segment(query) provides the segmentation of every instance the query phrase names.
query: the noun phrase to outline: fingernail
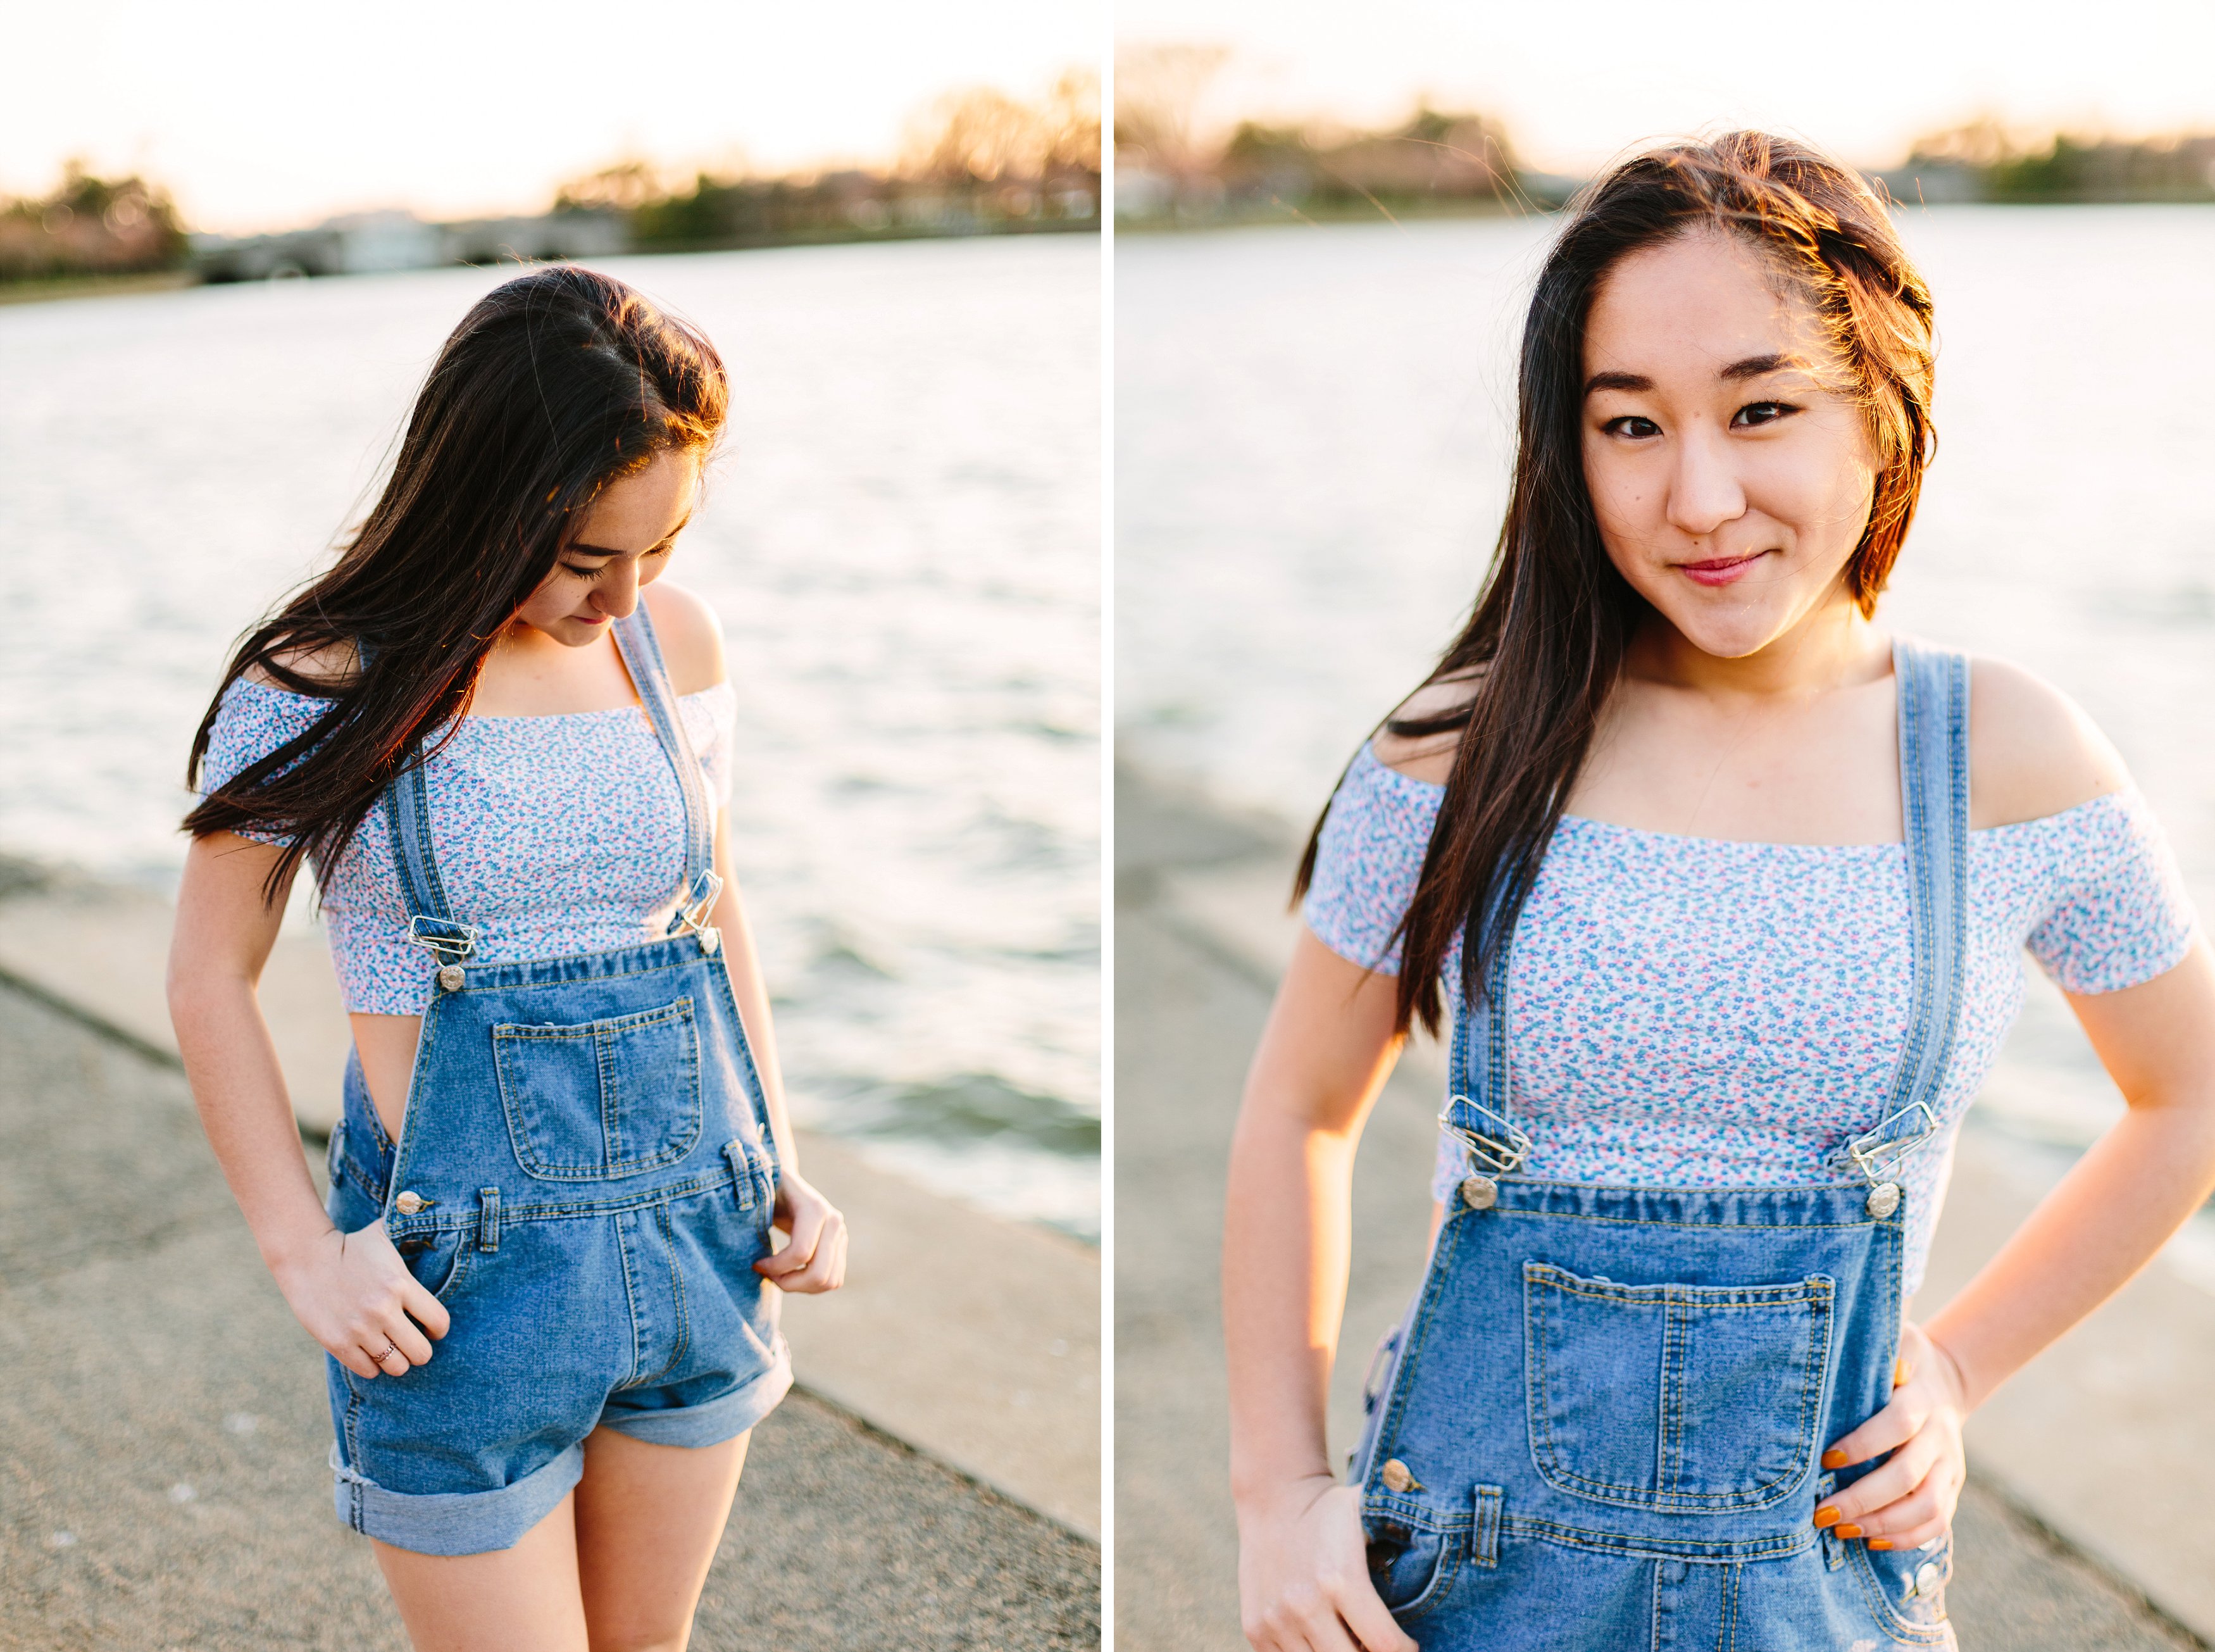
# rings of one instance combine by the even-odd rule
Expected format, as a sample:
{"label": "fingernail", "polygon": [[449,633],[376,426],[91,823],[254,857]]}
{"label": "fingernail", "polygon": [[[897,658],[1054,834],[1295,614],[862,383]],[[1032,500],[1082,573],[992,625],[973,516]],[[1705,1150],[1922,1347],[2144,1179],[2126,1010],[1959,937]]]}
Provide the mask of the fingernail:
{"label": "fingernail", "polygon": [[1862,1529],[1856,1524],[1840,1524],[1834,1528],[1834,1535],[1841,1538],[1848,1539],[1859,1538],[1862,1534]]}
{"label": "fingernail", "polygon": [[1849,1460],[1845,1452],[1842,1449],[1833,1448],[1824,1452],[1820,1459],[1821,1466],[1826,1469],[1837,1469],[1846,1465]]}
{"label": "fingernail", "polygon": [[1888,1551],[1893,1549],[1894,1545],[1891,1540],[1880,1538],[1868,1539],[1866,1545],[1868,1549],[1874,1551]]}
{"label": "fingernail", "polygon": [[1826,1528],[1838,1522],[1841,1517],[1839,1511],[1834,1506],[1826,1506],[1818,1510],[1813,1518],[1813,1524],[1819,1528]]}
{"label": "fingernail", "polygon": [[1911,1368],[1904,1357],[1896,1359],[1893,1373],[1893,1384],[1895,1387],[1904,1385],[1911,1373]]}

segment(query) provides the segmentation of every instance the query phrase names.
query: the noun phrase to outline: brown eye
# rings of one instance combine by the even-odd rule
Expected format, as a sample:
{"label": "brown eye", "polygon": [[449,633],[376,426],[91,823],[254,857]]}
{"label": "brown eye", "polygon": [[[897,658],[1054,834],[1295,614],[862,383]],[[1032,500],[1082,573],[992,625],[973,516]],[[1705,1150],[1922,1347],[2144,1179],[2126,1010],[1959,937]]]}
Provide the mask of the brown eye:
{"label": "brown eye", "polygon": [[1763,425],[1776,421],[1797,410],[1790,405],[1777,402],[1760,402],[1741,408],[1733,416],[1733,424],[1743,427]]}
{"label": "brown eye", "polygon": [[1623,415],[1608,421],[1603,427],[1607,433],[1639,439],[1646,439],[1660,433],[1659,426],[1653,421],[1641,415]]}

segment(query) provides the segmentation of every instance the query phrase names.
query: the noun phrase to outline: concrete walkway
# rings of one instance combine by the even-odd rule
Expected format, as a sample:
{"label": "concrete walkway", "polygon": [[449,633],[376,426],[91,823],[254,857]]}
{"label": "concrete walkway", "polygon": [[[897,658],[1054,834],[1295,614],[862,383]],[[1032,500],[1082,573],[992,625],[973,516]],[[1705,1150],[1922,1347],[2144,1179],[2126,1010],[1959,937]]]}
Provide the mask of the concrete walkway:
{"label": "concrete walkway", "polygon": [[[810,1178],[841,1207],[850,1225],[850,1284],[838,1293],[788,1301],[784,1317],[802,1385],[887,1432],[1096,1541],[1101,1532],[1099,1252],[1041,1226],[1002,1220],[882,1173],[838,1141],[802,1133],[801,1160]],[[0,859],[0,979],[93,1023],[161,1063],[177,1060],[163,989],[171,917],[169,904],[150,895]],[[339,1078],[351,1037],[323,939],[297,900],[261,981],[260,997],[303,1128],[312,1140],[325,1139],[339,1113]]]}
{"label": "concrete walkway", "polygon": [[[1117,789],[1116,1591],[1119,1645],[1136,1652],[1236,1652],[1236,1537],[1226,1485],[1227,1429],[1217,1276],[1224,1154],[1243,1073],[1294,928],[1282,912],[1294,855],[1275,822],[1238,820],[1126,773]],[[1956,1521],[1957,1573],[1948,1606],[1967,1652],[2145,1652],[2202,1645],[2179,1619],[2215,1631],[2215,1499],[2205,1495],[2215,1441],[2208,1361],[2178,1363],[2215,1329],[2215,1296],[2191,1299],[2157,1268],[2003,1393],[1972,1426],[1973,1481]],[[1405,1059],[1371,1117],[1355,1168],[1353,1272],[1330,1414],[1334,1450],[1352,1444],[1367,1351],[1400,1311],[1422,1268],[1439,1072],[1433,1051]],[[1977,1139],[1968,1139],[1932,1274],[1935,1299],[1996,1244],[2040,1191]],[[2106,1396],[2078,1386],[2077,1365],[2105,1359]],[[2157,1393],[2163,1407],[2113,1403],[2117,1390]]]}
{"label": "concrete walkway", "polygon": [[[11,990],[0,986],[0,1648],[388,1652],[405,1646],[368,1549],[331,1515],[321,1358],[268,1280],[206,1145],[181,1075]],[[761,1425],[692,1642],[697,1649],[1089,1648],[1099,1637],[1099,1552],[1095,1544],[803,1391]]]}

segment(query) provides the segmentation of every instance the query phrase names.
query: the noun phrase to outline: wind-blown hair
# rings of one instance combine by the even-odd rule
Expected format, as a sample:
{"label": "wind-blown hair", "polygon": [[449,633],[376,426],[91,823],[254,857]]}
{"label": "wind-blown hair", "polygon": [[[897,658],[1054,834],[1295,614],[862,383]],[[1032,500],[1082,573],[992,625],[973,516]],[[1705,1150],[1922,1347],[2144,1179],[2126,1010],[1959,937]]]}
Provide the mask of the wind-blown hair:
{"label": "wind-blown hair", "polygon": [[[1384,727],[1407,738],[1460,732],[1441,808],[1411,903],[1398,926],[1397,1028],[1441,1029],[1443,963],[1456,937],[1467,933],[1460,991],[1475,1003],[1494,953],[1513,931],[1637,625],[1650,611],[1607,557],[1581,464],[1585,331],[1596,292],[1623,258],[1703,228],[1722,230],[1752,247],[1811,304],[1832,352],[1831,375],[1862,409],[1876,464],[1869,518],[1844,574],[1848,593],[1867,616],[1901,551],[1935,440],[1930,415],[1934,356],[1931,296],[1893,233],[1886,205],[1853,172],[1800,143],[1744,131],[1658,148],[1617,165],[1580,193],[1543,263],[1529,309],[1520,350],[1516,454],[1511,494],[1492,564],[1468,622],[1426,681],[1470,685],[1463,702],[1436,715],[1393,717]],[[1296,900],[1310,885],[1322,827],[1319,819],[1297,875]]]}
{"label": "wind-blown hair", "polygon": [[273,899],[306,857],[334,863],[403,763],[420,761],[425,734],[463,713],[491,644],[549,574],[584,512],[611,481],[641,470],[662,452],[703,452],[713,445],[728,404],[724,365],[707,338],[611,276],[557,265],[510,279],[476,302],[445,343],[418,396],[386,485],[334,563],[241,642],[194,738],[187,782],[196,788],[223,691],[249,670],[287,691],[328,698],[328,709],[307,729],[206,796],[182,822],[196,836],[244,828],[288,839],[264,890]]}

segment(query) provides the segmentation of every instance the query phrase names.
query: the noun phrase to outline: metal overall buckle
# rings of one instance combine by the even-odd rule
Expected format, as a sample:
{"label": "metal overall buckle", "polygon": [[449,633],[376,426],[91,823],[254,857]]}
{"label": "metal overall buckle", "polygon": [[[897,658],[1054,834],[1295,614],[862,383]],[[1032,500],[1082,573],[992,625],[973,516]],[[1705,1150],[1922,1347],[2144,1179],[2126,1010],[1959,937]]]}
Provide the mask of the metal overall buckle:
{"label": "metal overall buckle", "polygon": [[723,890],[723,879],[711,869],[708,870],[691,886],[673,919],[669,933],[672,936],[690,932],[697,936],[703,951],[711,956],[720,947],[720,931],[705,922]]}
{"label": "metal overall buckle", "polygon": [[[1868,1213],[1881,1220],[1890,1217],[1898,1208],[1903,1194],[1897,1179],[1899,1170],[1913,1151],[1939,1131],[1937,1118],[1927,1102],[1917,1101],[1893,1112],[1869,1131],[1847,1143],[1844,1154],[1872,1185],[1866,1203]],[[1899,1121],[1920,1114],[1923,1126],[1911,1135],[1893,1136],[1886,1133]]]}
{"label": "metal overall buckle", "polygon": [[[1473,1172],[1461,1182],[1459,1191],[1464,1203],[1474,1211],[1488,1210],[1498,1201],[1498,1178],[1518,1171],[1528,1158],[1532,1143],[1509,1119],[1462,1094],[1451,1095],[1438,1117],[1440,1129],[1460,1141],[1470,1161]],[[1465,1128],[1455,1122],[1455,1108],[1465,1108],[1480,1115],[1488,1129],[1498,1133],[1483,1133]]]}
{"label": "metal overall buckle", "polygon": [[420,915],[410,918],[409,941],[429,950],[440,965],[437,977],[439,986],[446,992],[458,991],[466,980],[461,962],[474,955],[477,932],[476,927]]}

